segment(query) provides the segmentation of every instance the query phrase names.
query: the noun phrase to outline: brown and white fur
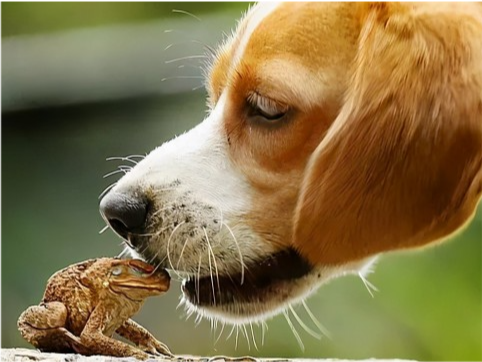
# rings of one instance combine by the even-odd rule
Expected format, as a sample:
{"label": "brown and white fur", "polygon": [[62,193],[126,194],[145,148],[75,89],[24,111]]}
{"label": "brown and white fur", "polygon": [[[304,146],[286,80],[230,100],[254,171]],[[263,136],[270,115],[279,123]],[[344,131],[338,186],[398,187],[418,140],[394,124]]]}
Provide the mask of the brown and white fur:
{"label": "brown and white fur", "polygon": [[157,148],[124,176],[102,201],[101,208],[115,200],[144,200],[148,210],[142,228],[125,232],[134,253],[157,265],[167,266],[184,277],[184,301],[188,308],[206,316],[234,323],[262,320],[307,297],[326,281],[345,274],[364,272],[378,255],[395,250],[421,247],[445,240],[470,222],[482,194],[482,6],[476,3],[285,3],[261,3],[251,8],[228,40],[219,48],[206,77],[210,113],[197,127]]}

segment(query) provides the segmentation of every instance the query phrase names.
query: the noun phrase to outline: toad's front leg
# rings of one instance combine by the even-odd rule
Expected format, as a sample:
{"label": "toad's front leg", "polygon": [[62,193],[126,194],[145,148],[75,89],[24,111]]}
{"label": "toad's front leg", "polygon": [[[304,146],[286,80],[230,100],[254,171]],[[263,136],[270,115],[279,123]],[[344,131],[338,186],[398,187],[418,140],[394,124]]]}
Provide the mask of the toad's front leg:
{"label": "toad's front leg", "polygon": [[114,339],[109,336],[104,335],[104,331],[111,321],[112,317],[106,314],[103,308],[97,307],[92,313],[80,336],[80,340],[84,348],[88,349],[90,354],[109,355],[119,357],[134,357],[138,359],[147,359],[150,355],[135,347]]}
{"label": "toad's front leg", "polygon": [[120,327],[116,331],[119,335],[134,343],[141,349],[149,353],[154,354],[161,354],[166,356],[173,357],[173,355],[170,351],[168,347],[164,344],[156,339],[152,334],[143,327],[134,321],[129,319]]}

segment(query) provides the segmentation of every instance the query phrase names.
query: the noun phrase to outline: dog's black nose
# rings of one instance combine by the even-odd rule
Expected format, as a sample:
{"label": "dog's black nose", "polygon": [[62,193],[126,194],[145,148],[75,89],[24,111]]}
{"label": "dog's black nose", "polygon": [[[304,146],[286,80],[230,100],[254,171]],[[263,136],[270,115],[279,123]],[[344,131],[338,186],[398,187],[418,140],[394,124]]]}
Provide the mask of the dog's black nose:
{"label": "dog's black nose", "polygon": [[102,199],[100,206],[100,211],[114,231],[124,238],[127,239],[129,233],[134,234],[142,232],[144,228],[148,210],[148,202],[144,199],[118,193],[110,193]]}

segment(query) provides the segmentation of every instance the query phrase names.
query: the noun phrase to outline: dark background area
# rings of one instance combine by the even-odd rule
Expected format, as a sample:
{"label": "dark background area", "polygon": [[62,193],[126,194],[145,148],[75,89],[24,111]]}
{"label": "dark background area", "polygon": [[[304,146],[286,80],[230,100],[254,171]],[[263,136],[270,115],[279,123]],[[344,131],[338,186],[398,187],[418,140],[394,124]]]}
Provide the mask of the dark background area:
{"label": "dark background area", "polygon": [[[215,46],[232,27],[248,4],[232,3],[2,3],[2,347],[28,346],[16,330],[16,319],[26,307],[39,302],[47,279],[55,271],[69,264],[92,257],[117,255],[122,250],[119,239],[109,231],[98,235],[104,224],[98,212],[99,194],[119,176],[101,177],[121,164],[106,157],[146,153],[165,141],[199,123],[206,114],[201,75],[203,45]],[[196,326],[192,318],[186,322],[182,309],[176,309],[180,293],[177,281],[164,297],[150,299],[135,319],[150,330],[176,353],[211,355],[215,354],[293,357],[371,358],[404,358],[422,360],[482,360],[482,214],[481,209],[469,226],[450,241],[421,251],[398,253],[382,257],[369,280],[379,289],[372,298],[358,277],[341,278],[320,289],[307,303],[330,333],[332,338],[314,339],[297,326],[305,347],[302,352],[283,315],[270,320],[263,347],[260,326],[253,326],[258,350],[254,346],[249,327],[250,350],[244,334],[240,334],[236,349],[235,334],[225,341],[231,328],[226,326],[222,337],[215,343],[222,325],[214,332],[207,320]],[[176,11],[172,9],[189,10],[202,20]],[[308,316],[296,307],[306,324],[310,323]],[[170,61],[193,55],[200,57]]]}

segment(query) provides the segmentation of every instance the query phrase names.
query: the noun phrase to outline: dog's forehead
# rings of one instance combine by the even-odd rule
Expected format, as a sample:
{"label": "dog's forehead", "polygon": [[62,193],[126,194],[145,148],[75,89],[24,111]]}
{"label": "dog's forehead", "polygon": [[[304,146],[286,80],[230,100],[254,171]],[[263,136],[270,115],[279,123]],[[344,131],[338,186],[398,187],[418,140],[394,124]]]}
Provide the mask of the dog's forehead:
{"label": "dog's forehead", "polygon": [[298,63],[312,70],[329,67],[333,67],[340,63],[340,58],[350,50],[345,48],[355,44],[358,24],[358,13],[356,4],[334,3],[306,3],[290,2],[280,4],[262,3],[253,8],[241,23],[238,29],[233,65],[241,60],[254,62],[258,64],[274,59],[284,59]]}
{"label": "dog's forehead", "polygon": [[358,22],[356,18],[358,5],[339,3],[260,3],[249,10],[246,15],[240,22],[234,34],[219,50],[208,79],[208,87],[214,100],[218,98],[225,86],[234,82],[251,83],[247,88],[269,95],[285,103],[296,103],[307,108],[337,96],[344,91],[347,77],[347,70],[353,60],[356,49]]}

